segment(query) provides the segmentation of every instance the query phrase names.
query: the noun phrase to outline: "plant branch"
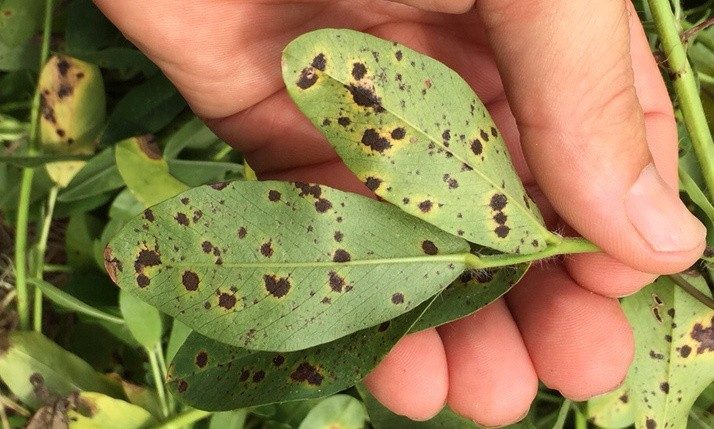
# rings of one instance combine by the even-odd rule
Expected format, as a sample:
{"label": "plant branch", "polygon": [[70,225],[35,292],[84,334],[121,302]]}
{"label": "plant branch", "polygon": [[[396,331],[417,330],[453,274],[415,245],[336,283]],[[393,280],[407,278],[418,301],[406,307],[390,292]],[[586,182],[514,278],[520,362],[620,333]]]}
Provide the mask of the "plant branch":
{"label": "plant branch", "polygon": [[566,399],[563,403],[558,413],[557,419],[554,425],[553,424],[553,429],[563,429],[565,425],[566,420],[571,407],[571,401]]}
{"label": "plant branch", "polygon": [[711,199],[714,199],[714,140],[709,129],[699,94],[699,89],[679,33],[679,27],[668,0],[648,0],[649,5],[659,34],[662,46],[672,78],[686,127],[690,135],[694,151],[696,155]]}
{"label": "plant branch", "polygon": [[156,354],[156,348],[152,349],[146,348],[152,370],[152,373],[160,404],[163,417],[166,418],[169,416],[169,411],[168,402],[166,396],[165,383],[163,374],[161,373]]}
{"label": "plant branch", "polygon": [[712,309],[714,309],[714,299],[713,299],[700,291],[681,276],[677,274],[667,276],[676,284],[691,296],[703,304]]}
{"label": "plant branch", "polygon": [[[57,186],[53,186],[50,191],[47,202],[47,206],[41,229],[38,243],[35,251],[36,259],[33,267],[34,271],[33,277],[40,280],[43,278],[45,254],[46,252],[48,239],[56,201],[59,189]],[[41,333],[42,329],[42,292],[39,288],[35,288],[34,305],[34,321],[33,326],[35,331]]]}
{"label": "plant branch", "polygon": [[[27,237],[32,184],[34,177],[34,170],[29,167],[23,168],[18,203],[15,247],[17,302],[20,329],[29,329],[30,325],[29,292],[27,281]],[[32,102],[30,116],[29,146],[28,154],[33,156],[39,147],[39,127],[41,96],[39,85],[38,84]],[[41,71],[49,55],[49,45],[51,33],[54,0],[45,0],[43,32],[41,50],[39,61]]]}
{"label": "plant branch", "polygon": [[571,254],[599,252],[601,250],[597,246],[582,238],[565,238],[556,244],[550,245],[545,249],[539,252],[524,255],[516,254],[510,254],[488,255],[481,256],[470,254],[465,255],[466,259],[466,265],[472,269],[483,269],[500,267],[513,265],[545,259],[555,256]]}
{"label": "plant branch", "polygon": [[686,44],[692,39],[696,37],[699,32],[713,25],[714,25],[714,17],[711,17],[693,26],[682,32],[681,37],[682,43]]}

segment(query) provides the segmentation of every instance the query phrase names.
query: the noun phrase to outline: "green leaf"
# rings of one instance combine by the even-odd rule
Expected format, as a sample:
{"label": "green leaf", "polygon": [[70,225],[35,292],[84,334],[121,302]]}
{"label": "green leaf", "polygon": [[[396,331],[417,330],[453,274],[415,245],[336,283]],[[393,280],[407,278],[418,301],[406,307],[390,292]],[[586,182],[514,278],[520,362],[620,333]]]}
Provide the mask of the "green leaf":
{"label": "green leaf", "polygon": [[223,412],[213,414],[209,423],[208,429],[240,429],[244,428],[245,423],[247,416],[247,410],[239,410],[235,411]]}
{"label": "green leaf", "polygon": [[34,35],[38,29],[42,19],[44,8],[44,2],[41,0],[5,0],[0,2],[0,42],[7,44],[9,46],[20,46],[27,42]]}
{"label": "green leaf", "polygon": [[480,428],[474,422],[460,416],[453,412],[450,408],[446,407],[438,414],[428,421],[414,421],[403,416],[398,415],[392,412],[379,403],[377,399],[368,391],[364,385],[359,384],[358,389],[366,407],[370,420],[374,429],[452,429],[456,428],[465,429],[475,429]]}
{"label": "green leaf", "polygon": [[49,283],[39,279],[30,278],[28,282],[39,288],[47,298],[56,304],[67,309],[98,319],[117,324],[124,324],[124,319],[105,312],[93,307],[78,299]]}
{"label": "green leaf", "polygon": [[463,271],[469,246],[466,242],[405,214],[393,206],[364,197],[316,185],[275,182],[230,182],[193,189],[147,210],[141,217],[132,220],[110,243],[105,256],[107,269],[119,285],[208,337],[250,349],[285,351],[299,350],[329,341],[391,319],[415,307],[440,291]]}
{"label": "green leaf", "polygon": [[[686,427],[688,413],[697,398],[704,388],[714,381],[714,344],[712,338],[714,311],[693,298],[666,277],[661,277],[653,284],[648,286],[635,295],[622,299],[622,306],[634,330],[636,346],[635,358],[626,380],[635,415],[636,428]],[[709,294],[708,287],[703,277],[681,276],[704,293]]]}
{"label": "green leaf", "polygon": [[116,145],[116,165],[122,177],[128,188],[137,199],[147,207],[160,202],[188,189],[187,186],[169,174],[168,165],[162,157],[157,144],[151,136],[143,136],[124,140]]}
{"label": "green leaf", "polygon": [[167,361],[172,361],[180,348],[185,342],[192,331],[191,328],[186,325],[179,320],[173,319],[172,327],[165,353]]}
{"label": "green leaf", "polygon": [[193,332],[178,352],[169,369],[170,387],[182,400],[195,407],[207,410],[224,410],[312,398],[322,397],[339,392],[353,385],[369,373],[399,340],[405,335],[428,305],[424,304],[408,313],[378,327],[368,328],[332,342],[301,351],[284,353],[256,352],[220,343]]}
{"label": "green leaf", "polygon": [[65,42],[67,46],[67,50],[72,54],[78,51],[97,51],[120,43],[124,39],[122,35],[106,17],[101,12],[91,0],[72,0],[67,7],[67,18],[65,34]]}
{"label": "green leaf", "polygon": [[365,408],[361,402],[349,395],[340,394],[332,396],[323,400],[309,412],[307,416],[300,425],[298,429],[361,429],[365,426],[366,414]]}
{"label": "green leaf", "polygon": [[46,389],[51,394],[64,396],[76,391],[90,391],[103,393],[116,398],[122,398],[123,394],[119,384],[105,376],[96,372],[84,361],[63,349],[39,333],[28,331],[17,331],[10,334],[8,347],[0,353],[0,377],[12,392],[25,403],[32,406],[36,406],[42,403],[42,398],[38,398],[36,392],[40,392]]}
{"label": "green leaf", "polygon": [[529,267],[529,263],[519,265],[483,271],[466,271],[438,296],[414,326],[411,332],[417,332],[431,327],[435,327],[461,318],[473,313],[489,304],[502,296],[512,288],[523,276]]}
{"label": "green leaf", "polygon": [[153,307],[149,305],[135,296],[122,290],[119,295],[119,304],[123,318],[129,330],[138,343],[148,349],[152,349],[161,339],[163,330],[163,323],[160,313]]}
{"label": "green leaf", "polygon": [[623,385],[614,391],[591,399],[587,403],[587,419],[598,427],[610,429],[617,429],[629,427],[635,423],[635,417],[633,407],[627,386]]}
{"label": "green leaf", "polygon": [[545,227],[536,207],[527,195],[512,165],[504,142],[486,109],[467,83],[445,65],[401,45],[351,30],[324,29],[302,35],[288,45],[283,52],[283,75],[289,94],[307,117],[321,130],[350,169],[375,193],[410,214],[475,243],[509,253],[531,253],[544,249],[553,236]]}
{"label": "green leaf", "polygon": [[194,116],[183,124],[165,140],[164,155],[167,159],[172,159],[177,157],[183,150],[188,148],[193,149],[206,149],[216,142],[220,140],[198,117]]}
{"label": "green leaf", "polygon": [[25,69],[37,70],[37,60],[39,53],[39,47],[30,41],[20,46],[8,46],[0,40],[0,71],[15,71]]}
{"label": "green leaf", "polygon": [[191,160],[182,160],[174,159],[168,161],[169,170],[170,174],[188,185],[193,187],[217,182],[235,180],[243,177],[243,165],[238,163]]}
{"label": "green leaf", "polygon": [[77,399],[77,407],[67,410],[67,417],[70,422],[69,428],[74,429],[141,429],[153,427],[157,422],[150,413],[139,406],[98,393],[92,392],[82,392]]}
{"label": "green leaf", "polygon": [[168,79],[160,74],[139,85],[134,87],[118,102],[107,121],[107,125],[101,139],[102,144],[109,145],[132,136],[157,132],[169,123],[182,111],[187,107],[186,103]]}
{"label": "green leaf", "polygon": [[58,201],[68,202],[80,200],[87,198],[96,196],[122,187],[124,184],[123,180],[116,167],[114,147],[110,147],[102,151],[90,159],[77,173],[66,187],[58,194]]}
{"label": "green leaf", "polygon": [[21,167],[36,167],[50,163],[66,161],[85,161],[90,158],[86,155],[50,154],[42,154],[40,155],[20,155],[0,156],[0,163],[7,163]]}

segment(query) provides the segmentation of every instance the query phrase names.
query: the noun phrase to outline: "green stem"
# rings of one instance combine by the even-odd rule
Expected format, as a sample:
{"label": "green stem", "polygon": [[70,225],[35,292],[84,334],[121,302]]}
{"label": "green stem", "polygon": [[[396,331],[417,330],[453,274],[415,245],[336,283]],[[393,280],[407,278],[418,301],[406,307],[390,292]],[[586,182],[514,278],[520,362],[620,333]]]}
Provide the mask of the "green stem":
{"label": "green stem", "polygon": [[679,170],[679,176],[680,188],[686,192],[691,200],[698,206],[699,206],[712,223],[714,223],[714,207],[710,201],[706,197],[692,177],[690,176],[686,170],[680,167]]}
{"label": "green stem", "polygon": [[[165,358],[164,353],[161,342],[157,342],[155,347],[155,351],[157,358],[159,369],[162,375],[162,379],[166,379],[165,378],[168,372]],[[176,404],[173,397],[171,395],[167,395],[167,405],[170,413],[173,413],[176,407]]]}
{"label": "green stem", "polygon": [[[27,281],[27,238],[31,189],[35,171],[30,167],[23,168],[19,195],[16,228],[15,256],[16,264],[16,285],[18,298],[17,303],[20,329],[29,329],[30,325],[29,293]],[[32,102],[30,116],[29,146],[28,155],[34,155],[39,146],[40,91],[38,84]],[[45,0],[44,20],[41,50],[39,61],[41,71],[49,55],[49,45],[52,21],[53,0]]]}
{"label": "green stem", "polygon": [[162,424],[155,427],[155,429],[172,429],[189,426],[194,423],[199,421],[213,414],[214,413],[206,411],[191,409],[184,412],[173,417],[172,419],[168,420]]}
{"label": "green stem", "polygon": [[500,267],[513,265],[545,259],[558,255],[599,252],[600,250],[597,246],[582,238],[564,238],[557,243],[549,246],[545,249],[539,252],[524,255],[514,254],[485,255],[481,256],[470,254],[465,255],[467,266],[472,269],[483,269]]}
{"label": "green stem", "polygon": [[[50,190],[48,197],[46,211],[41,228],[39,239],[35,255],[36,255],[34,278],[39,279],[43,279],[45,256],[54,209],[59,189],[57,186],[53,186]],[[42,292],[39,288],[35,288],[34,305],[34,322],[33,326],[35,331],[41,333],[42,329]]]}
{"label": "green stem", "polygon": [[66,265],[50,264],[44,264],[44,272],[47,273],[68,273],[72,272],[72,268],[71,267]]}
{"label": "green stem", "polygon": [[673,83],[680,105],[686,127],[690,135],[693,147],[702,171],[710,198],[714,200],[714,145],[714,140],[708,126],[707,121],[699,95],[699,89],[679,33],[679,27],[668,0],[647,0],[657,27],[663,50],[668,62],[668,66],[673,77]]}
{"label": "green stem", "polygon": [[152,373],[156,387],[157,393],[161,407],[163,417],[166,418],[169,416],[169,409],[166,394],[164,382],[164,378],[159,367],[158,361],[156,355],[156,350],[154,349],[147,348],[146,351],[149,357],[150,363],[152,369]]}
{"label": "green stem", "polygon": [[703,304],[712,309],[714,309],[714,300],[710,297],[703,293],[678,274],[670,275],[668,276],[675,284],[681,288],[691,296]]}
{"label": "green stem", "polygon": [[559,411],[555,424],[553,425],[553,429],[563,429],[571,406],[571,400],[565,400],[562,405]]}
{"label": "green stem", "polygon": [[580,411],[575,404],[573,404],[573,408],[575,419],[575,429],[587,429],[587,421],[586,417],[583,412]]}

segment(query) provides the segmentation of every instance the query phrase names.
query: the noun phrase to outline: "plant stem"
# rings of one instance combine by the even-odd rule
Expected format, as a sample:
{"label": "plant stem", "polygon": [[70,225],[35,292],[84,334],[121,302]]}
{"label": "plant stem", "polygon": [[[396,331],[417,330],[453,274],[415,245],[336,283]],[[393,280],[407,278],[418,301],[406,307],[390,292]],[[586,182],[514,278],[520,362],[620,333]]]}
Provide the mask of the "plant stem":
{"label": "plant stem", "polygon": [[173,429],[188,426],[205,418],[213,414],[212,412],[193,409],[190,409],[176,416],[160,425],[155,427],[155,429]]}
{"label": "plant stem", "polygon": [[713,299],[700,291],[686,280],[686,279],[677,274],[667,276],[676,284],[691,296],[703,304],[712,309],[714,309],[714,299]]}
{"label": "plant stem", "polygon": [[663,51],[666,57],[673,82],[686,127],[690,135],[693,147],[701,168],[710,198],[714,200],[714,145],[714,140],[708,127],[707,121],[699,95],[699,89],[679,33],[679,27],[668,0],[647,0],[658,30]]}
{"label": "plant stem", "polygon": [[71,267],[66,265],[50,264],[44,264],[44,272],[47,273],[67,273],[72,272],[72,268]]}
{"label": "plant stem", "polygon": [[563,429],[571,406],[571,401],[566,399],[563,403],[559,411],[556,422],[553,426],[553,429]]}
{"label": "plant stem", "polygon": [[679,170],[679,176],[680,188],[686,192],[691,200],[702,210],[712,223],[714,223],[714,207],[704,194],[691,176],[687,172],[687,171],[680,167]]}
{"label": "plant stem", "polygon": [[[158,365],[162,375],[162,379],[165,379],[167,372],[167,368],[164,353],[161,342],[157,342],[155,347],[155,351],[157,358]],[[175,410],[176,404],[173,397],[171,395],[167,395],[167,403],[170,413],[173,413]]]}
{"label": "plant stem", "polygon": [[[23,168],[17,214],[15,251],[16,271],[17,304],[19,320],[20,329],[29,329],[30,325],[29,293],[27,281],[27,239],[30,197],[34,173],[33,168]],[[30,116],[29,146],[28,155],[34,155],[39,146],[40,91],[38,84],[32,102]],[[49,55],[49,45],[52,22],[53,0],[45,0],[44,20],[41,50],[39,61],[41,71]]]}
{"label": "plant stem", "polygon": [[149,357],[150,363],[152,370],[153,377],[160,403],[163,417],[166,418],[169,416],[169,411],[164,382],[164,377],[161,372],[156,355],[156,348],[153,349],[147,348],[146,351]]}
{"label": "plant stem", "polygon": [[[44,217],[36,250],[36,260],[34,266],[34,278],[39,279],[43,279],[44,267],[44,262],[48,239],[57,196],[59,189],[57,186],[53,186],[50,190],[48,197],[46,212]],[[42,292],[39,288],[35,288],[34,305],[34,322],[33,326],[35,331],[41,333],[42,329]]]}
{"label": "plant stem", "polygon": [[539,252],[524,255],[514,254],[485,255],[481,256],[470,254],[465,255],[467,266],[472,269],[483,269],[507,266],[544,259],[554,256],[570,254],[598,252],[601,250],[597,246],[582,238],[565,238],[556,244],[550,245],[545,249]]}
{"label": "plant stem", "polygon": [[587,424],[587,420],[584,414],[580,411],[575,404],[573,404],[573,408],[575,420],[575,429],[587,429],[588,425]]}

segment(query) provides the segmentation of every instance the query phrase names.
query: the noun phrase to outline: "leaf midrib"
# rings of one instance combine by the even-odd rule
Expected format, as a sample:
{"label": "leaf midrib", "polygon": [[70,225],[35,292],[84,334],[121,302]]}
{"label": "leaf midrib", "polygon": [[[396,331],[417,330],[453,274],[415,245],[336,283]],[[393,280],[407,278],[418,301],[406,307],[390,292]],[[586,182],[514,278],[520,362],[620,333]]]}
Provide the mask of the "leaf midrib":
{"label": "leaf midrib", "polygon": [[344,267],[395,264],[440,263],[459,263],[466,266],[466,262],[467,254],[452,254],[448,255],[424,256],[382,259],[374,259],[356,260],[344,262],[326,261],[302,262],[258,262],[230,263],[224,262],[219,265],[212,263],[193,263],[189,262],[171,263],[164,264],[164,266],[179,267],[216,267],[239,268],[271,268],[275,267],[286,268],[297,268]]}

